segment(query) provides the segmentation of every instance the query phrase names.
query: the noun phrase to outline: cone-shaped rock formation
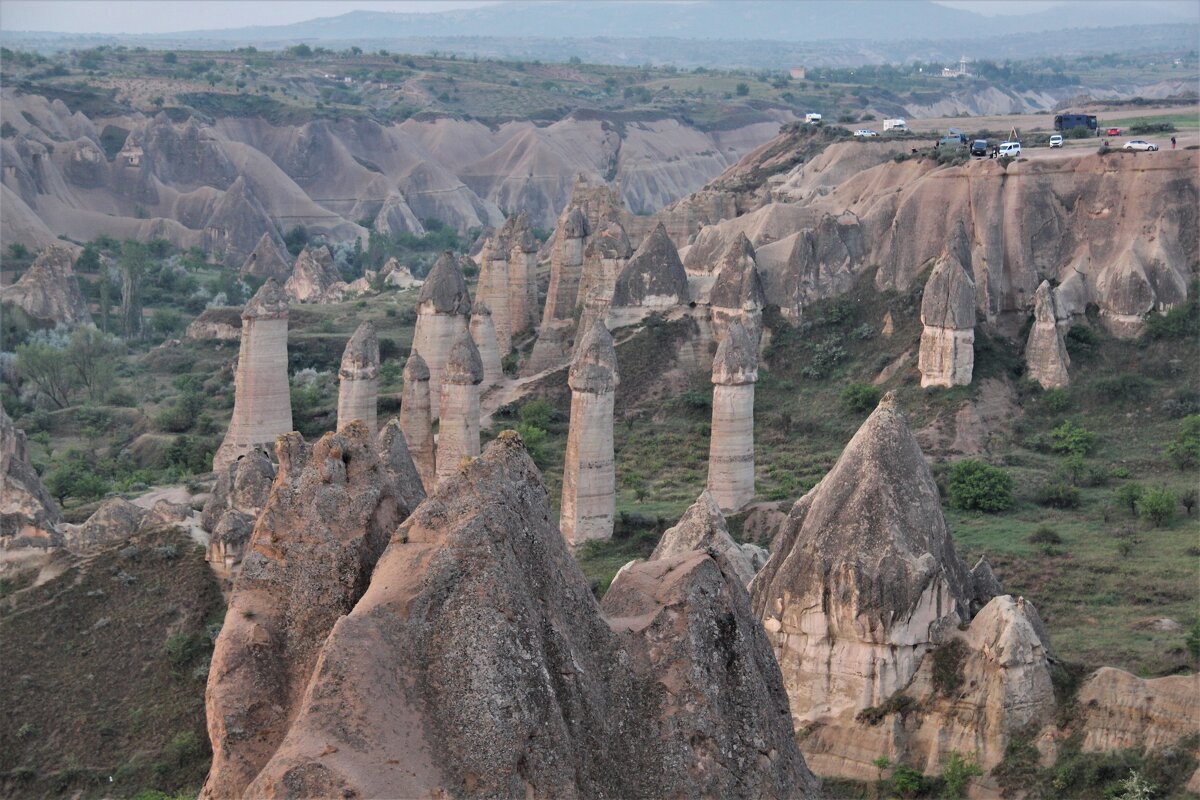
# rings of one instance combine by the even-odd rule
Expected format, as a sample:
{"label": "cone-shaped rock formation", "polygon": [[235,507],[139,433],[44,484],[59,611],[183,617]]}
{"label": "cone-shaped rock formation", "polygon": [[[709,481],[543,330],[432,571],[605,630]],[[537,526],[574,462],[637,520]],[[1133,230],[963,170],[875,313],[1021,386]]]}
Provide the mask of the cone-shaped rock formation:
{"label": "cone-shaped rock formation", "polygon": [[971,271],[970,247],[964,228],[960,222],[955,236],[935,266],[925,287],[922,299],[921,319],[924,326],[919,349],[919,366],[922,387],[934,386],[947,387],[970,384],[973,370],[973,346],[976,317],[975,304],[976,287]]}
{"label": "cone-shaped rock formation", "polygon": [[303,303],[320,303],[330,300],[330,291],[336,284],[341,282],[341,276],[334,263],[328,248],[323,245],[319,247],[306,247],[297,258],[291,274],[283,287],[287,295],[292,301]]}
{"label": "cone-shaped rock formation", "polygon": [[353,420],[361,420],[373,434],[377,429],[378,378],[380,367],[380,354],[378,338],[374,324],[368,321],[361,324],[348,342],[343,354],[339,372],[338,429],[344,427]]}
{"label": "cone-shaped rock formation", "polygon": [[1069,382],[1068,369],[1070,361],[1057,320],[1054,294],[1048,281],[1042,281],[1035,294],[1034,321],[1025,346],[1025,356],[1028,375],[1045,389],[1066,387]]}
{"label": "cone-shaped rock formation", "polygon": [[49,547],[62,545],[63,541],[58,528],[62,521],[61,512],[45,487],[29,459],[27,440],[25,432],[16,427],[5,411],[0,407],[0,541],[5,549],[23,546]]}
{"label": "cone-shaped rock formation", "polygon": [[483,380],[481,392],[501,383],[503,378],[500,349],[498,345],[494,318],[488,306],[478,299],[473,307],[469,325],[470,335],[479,352],[483,369]]}
{"label": "cone-shaped rock formation", "polygon": [[673,558],[691,551],[708,552],[720,561],[724,570],[735,575],[743,585],[748,585],[768,557],[767,551],[754,544],[737,544],[730,535],[723,515],[711,492],[705,489],[693,505],[687,509],[677,524],[665,532],[648,560],[657,560]]}
{"label": "cone-shaped rock formation", "polygon": [[748,238],[742,232],[730,245],[722,255],[717,276],[709,295],[714,333],[717,342],[722,339],[731,321],[739,319],[756,346],[761,334],[761,316],[765,303],[762,280],[755,261],[755,253]]}
{"label": "cone-shaped rock formation", "polygon": [[433,420],[439,418],[440,390],[443,370],[452,348],[459,337],[467,332],[471,302],[463,275],[457,259],[450,251],[445,251],[436,261],[422,286],[418,299],[417,318],[412,347],[422,355],[430,373],[431,411]]}
{"label": "cone-shaped rock formation", "polygon": [[241,272],[261,277],[273,277],[280,281],[287,281],[292,269],[287,260],[287,252],[283,245],[282,241],[277,241],[278,235],[273,238],[270,231],[263,233],[254,249],[246,259],[241,268]]}
{"label": "cone-shaped rock formation", "polygon": [[52,245],[40,253],[28,270],[11,286],[0,289],[0,300],[18,306],[29,316],[43,324],[73,326],[92,324],[92,318],[73,269],[74,259],[70,250],[58,245]]}
{"label": "cone-shaped rock formation", "polygon": [[645,239],[624,267],[616,280],[610,314],[613,325],[627,324],[638,319],[647,311],[662,311],[689,302],[687,276],[674,244],[661,222]]}

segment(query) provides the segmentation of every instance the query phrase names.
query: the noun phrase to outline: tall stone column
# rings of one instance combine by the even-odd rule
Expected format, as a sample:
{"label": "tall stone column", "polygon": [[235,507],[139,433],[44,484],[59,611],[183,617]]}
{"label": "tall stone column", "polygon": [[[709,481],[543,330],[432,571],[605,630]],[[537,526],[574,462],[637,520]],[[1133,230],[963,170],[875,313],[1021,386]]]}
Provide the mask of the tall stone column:
{"label": "tall stone column", "polygon": [[254,449],[261,449],[273,454],[275,440],[278,435],[292,431],[293,427],[287,366],[288,298],[274,278],[269,278],[243,308],[240,347],[235,380],[235,403],[232,418],[224,440],[214,457],[214,471],[221,472],[241,455]]}
{"label": "tall stone column", "polygon": [[570,207],[565,211],[556,231],[551,260],[551,271],[546,303],[537,340],[532,351],[526,371],[532,374],[554,367],[564,362],[569,353],[567,342],[574,320],[573,316],[578,297],[583,262],[584,240],[588,230],[582,211],[577,207]]}
{"label": "tall stone column", "polygon": [[414,349],[407,360],[403,375],[404,380],[399,417],[399,425],[426,493],[432,492],[436,485],[435,468],[435,449],[430,407],[430,372],[422,356]]}
{"label": "tall stone column", "polygon": [[755,488],[754,453],[754,392],[757,375],[757,360],[756,347],[740,321],[735,320],[730,323],[714,358],[711,381],[714,385],[707,488],[724,513],[732,513],[740,510],[753,500]]}
{"label": "tall stone column", "polygon": [[1061,331],[1058,326],[1054,294],[1048,281],[1043,281],[1035,293],[1034,322],[1025,346],[1025,355],[1028,375],[1045,389],[1066,387],[1069,382],[1068,369],[1070,362]]}
{"label": "tall stone column", "polygon": [[590,540],[612,538],[615,509],[615,480],[613,435],[614,393],[619,381],[616,356],[612,338],[602,321],[597,321],[589,329],[581,341],[569,372],[568,383],[572,391],[571,413],[563,477],[560,528],[568,544],[573,550]]}
{"label": "tall stone column", "polygon": [[976,318],[976,287],[970,268],[971,263],[970,246],[961,222],[956,235],[936,264],[923,293],[921,315],[923,326],[918,361],[922,387],[949,387],[970,384],[972,378],[974,329]]}
{"label": "tall stone column", "polygon": [[437,260],[422,286],[418,299],[416,324],[413,341],[413,349],[419,352],[425,360],[430,374],[431,398],[431,417],[438,420],[442,371],[455,341],[467,332],[471,302],[459,263],[450,251],[446,251]]}
{"label": "tall stone column", "polygon": [[375,327],[372,322],[363,322],[353,334],[344,351],[339,371],[338,431],[353,420],[360,420],[373,435],[377,429],[378,378],[380,367],[379,343]]}
{"label": "tall stone column", "polygon": [[483,367],[483,381],[480,391],[484,391],[503,382],[503,373],[500,350],[497,341],[497,334],[492,314],[486,303],[478,299],[473,306],[469,327],[470,336],[478,349]]}
{"label": "tall stone column", "polygon": [[455,342],[445,366],[442,378],[441,395],[442,416],[439,425],[436,464],[437,483],[454,475],[465,457],[477,457],[480,453],[480,435],[479,431],[480,411],[480,385],[483,380],[483,368],[479,352],[468,333],[463,332]]}
{"label": "tall stone column", "polygon": [[538,321],[537,266],[538,240],[534,237],[527,213],[522,211],[516,218],[509,236],[510,251],[508,259],[511,336],[515,336],[531,329]]}
{"label": "tall stone column", "polygon": [[495,328],[497,344],[503,355],[511,351],[512,323],[512,314],[510,290],[511,277],[510,248],[509,239],[515,219],[510,217],[496,234],[485,245],[480,255],[480,270],[475,300],[484,302],[490,310]]}

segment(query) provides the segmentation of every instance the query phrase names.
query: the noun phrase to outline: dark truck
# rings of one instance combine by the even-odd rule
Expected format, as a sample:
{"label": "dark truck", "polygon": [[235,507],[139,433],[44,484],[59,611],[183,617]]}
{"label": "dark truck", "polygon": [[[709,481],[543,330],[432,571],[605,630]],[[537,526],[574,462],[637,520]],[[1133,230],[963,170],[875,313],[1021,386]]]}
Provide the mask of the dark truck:
{"label": "dark truck", "polygon": [[1055,116],[1054,126],[1056,131],[1063,132],[1073,128],[1083,127],[1094,133],[1098,130],[1098,119],[1095,115],[1077,114],[1061,114]]}

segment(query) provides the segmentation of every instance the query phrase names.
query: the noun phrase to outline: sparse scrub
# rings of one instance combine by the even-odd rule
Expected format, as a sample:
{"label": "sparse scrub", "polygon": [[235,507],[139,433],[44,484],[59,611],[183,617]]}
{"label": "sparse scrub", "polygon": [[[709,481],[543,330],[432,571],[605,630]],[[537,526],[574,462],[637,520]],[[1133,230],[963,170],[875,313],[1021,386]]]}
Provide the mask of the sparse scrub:
{"label": "sparse scrub", "polygon": [[1174,518],[1179,504],[1179,500],[1175,493],[1164,487],[1160,487],[1146,492],[1137,502],[1138,517],[1154,527],[1164,527],[1170,524]]}
{"label": "sparse scrub", "polygon": [[1073,509],[1079,507],[1081,500],[1080,490],[1059,478],[1052,478],[1043,482],[1038,488],[1035,494],[1035,500],[1039,505],[1061,509]]}

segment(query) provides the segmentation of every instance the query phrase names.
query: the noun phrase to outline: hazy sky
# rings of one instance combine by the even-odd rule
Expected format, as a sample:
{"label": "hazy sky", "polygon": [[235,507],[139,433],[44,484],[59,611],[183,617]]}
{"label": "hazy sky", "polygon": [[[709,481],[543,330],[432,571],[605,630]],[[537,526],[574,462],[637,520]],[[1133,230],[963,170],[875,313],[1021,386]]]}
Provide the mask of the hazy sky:
{"label": "hazy sky", "polygon": [[[382,11],[424,12],[484,6],[496,0],[0,0],[0,30],[37,30],[76,33],[160,33],[189,30],[284,24],[341,14],[358,9]],[[977,11],[987,15],[1030,13],[1044,10],[1060,3],[1055,0],[936,0],[943,5]]]}

